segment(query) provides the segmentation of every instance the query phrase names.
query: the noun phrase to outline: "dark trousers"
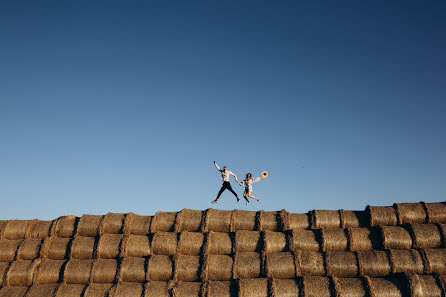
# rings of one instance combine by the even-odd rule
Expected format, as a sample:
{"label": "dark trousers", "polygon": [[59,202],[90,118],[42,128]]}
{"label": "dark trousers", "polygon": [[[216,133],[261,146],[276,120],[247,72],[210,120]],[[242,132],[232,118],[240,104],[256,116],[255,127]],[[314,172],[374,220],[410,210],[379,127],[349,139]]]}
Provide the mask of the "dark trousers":
{"label": "dark trousers", "polygon": [[218,200],[220,196],[223,192],[223,191],[227,189],[231,192],[238,198],[237,194],[232,188],[230,182],[224,181],[220,190],[218,193],[217,198],[214,200]]}

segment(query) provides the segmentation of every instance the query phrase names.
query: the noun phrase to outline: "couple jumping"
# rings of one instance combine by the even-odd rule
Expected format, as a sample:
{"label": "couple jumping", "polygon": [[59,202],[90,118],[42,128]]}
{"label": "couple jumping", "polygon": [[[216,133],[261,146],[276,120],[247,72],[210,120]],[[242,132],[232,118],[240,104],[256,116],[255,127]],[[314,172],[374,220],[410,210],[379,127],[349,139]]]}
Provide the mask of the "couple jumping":
{"label": "couple jumping", "polygon": [[249,201],[247,197],[257,200],[259,203],[259,198],[254,197],[251,193],[252,193],[252,184],[256,182],[260,181],[261,177],[253,178],[252,177],[251,173],[247,173],[243,181],[239,182],[236,175],[227,169],[227,166],[224,166],[222,170],[220,168],[214,160],[214,164],[217,169],[221,173],[222,177],[223,184],[215,200],[212,201],[212,203],[217,203],[223,191],[227,189],[234,194],[238,203],[240,200],[236,192],[233,190],[229,181],[229,178],[231,175],[234,176],[235,180],[240,186],[245,184],[245,188],[243,196],[246,201],[246,205],[248,205]]}

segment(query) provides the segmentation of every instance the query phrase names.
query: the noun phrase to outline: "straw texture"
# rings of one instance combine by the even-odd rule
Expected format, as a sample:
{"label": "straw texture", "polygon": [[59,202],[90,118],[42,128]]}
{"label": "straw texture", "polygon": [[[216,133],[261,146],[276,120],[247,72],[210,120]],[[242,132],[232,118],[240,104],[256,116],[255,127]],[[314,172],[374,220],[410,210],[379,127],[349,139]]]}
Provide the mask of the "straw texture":
{"label": "straw texture", "polygon": [[256,218],[257,220],[257,215],[255,211],[234,210],[233,216],[234,226],[233,230],[230,231],[248,230],[252,231],[257,229],[256,227],[258,223],[257,224]]}
{"label": "straw texture", "polygon": [[77,226],[77,236],[95,237],[95,236],[99,235],[99,226],[103,216],[97,215],[83,215],[80,219]]}
{"label": "straw texture", "polygon": [[293,230],[292,234],[293,250],[295,251],[299,250],[312,251],[317,251],[321,249],[321,240],[320,231],[314,230]]}
{"label": "straw texture", "polygon": [[380,225],[385,226],[390,226],[397,225],[398,221],[395,209],[391,206],[372,206],[368,205],[366,208],[366,212],[368,212],[368,215],[370,219],[370,226],[376,226]]}
{"label": "straw texture", "polygon": [[263,242],[261,236],[261,232],[259,231],[254,231],[240,230],[236,232],[235,239],[235,247],[236,251],[241,252],[261,252],[263,249]]}
{"label": "straw texture", "polygon": [[382,226],[381,229],[384,249],[410,249],[412,246],[412,238],[409,232],[405,228],[397,226]]}
{"label": "straw texture", "polygon": [[185,209],[179,212],[159,212],[154,216],[142,216],[131,213],[108,213],[104,215],[64,216],[51,221],[29,220],[0,220],[0,297],[67,296],[79,297],[156,296],[238,297],[243,296],[312,296],[353,297],[444,296],[446,292],[446,250],[445,246],[446,226],[446,203],[397,203],[391,206],[368,206],[365,211],[335,210],[316,210],[303,214],[295,214],[285,211],[233,211],[210,209],[204,211]]}

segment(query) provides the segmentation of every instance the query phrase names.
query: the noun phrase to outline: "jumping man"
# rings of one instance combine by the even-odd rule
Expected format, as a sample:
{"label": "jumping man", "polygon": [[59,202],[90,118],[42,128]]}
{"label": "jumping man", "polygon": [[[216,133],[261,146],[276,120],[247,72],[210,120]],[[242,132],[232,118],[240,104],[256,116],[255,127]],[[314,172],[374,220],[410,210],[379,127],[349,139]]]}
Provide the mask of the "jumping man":
{"label": "jumping man", "polygon": [[229,181],[229,178],[231,175],[235,177],[236,182],[238,182],[237,177],[235,174],[228,170],[226,166],[223,167],[223,171],[218,165],[214,159],[214,164],[216,168],[220,171],[222,178],[223,183],[221,188],[215,200],[212,201],[212,203],[217,203],[219,198],[223,191],[227,189],[231,192],[233,193],[237,200],[238,203],[240,200],[238,197],[237,193],[234,192]]}

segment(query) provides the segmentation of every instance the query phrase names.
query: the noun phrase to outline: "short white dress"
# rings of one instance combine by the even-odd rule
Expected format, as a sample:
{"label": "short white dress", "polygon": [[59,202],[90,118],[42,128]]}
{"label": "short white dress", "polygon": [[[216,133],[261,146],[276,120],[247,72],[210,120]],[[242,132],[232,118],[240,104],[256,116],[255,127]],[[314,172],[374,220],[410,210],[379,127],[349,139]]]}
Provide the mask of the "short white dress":
{"label": "short white dress", "polygon": [[245,192],[247,193],[252,192],[252,184],[256,182],[260,181],[261,178],[259,177],[255,178],[247,179],[246,178],[242,181],[241,182],[242,185],[245,185]]}

